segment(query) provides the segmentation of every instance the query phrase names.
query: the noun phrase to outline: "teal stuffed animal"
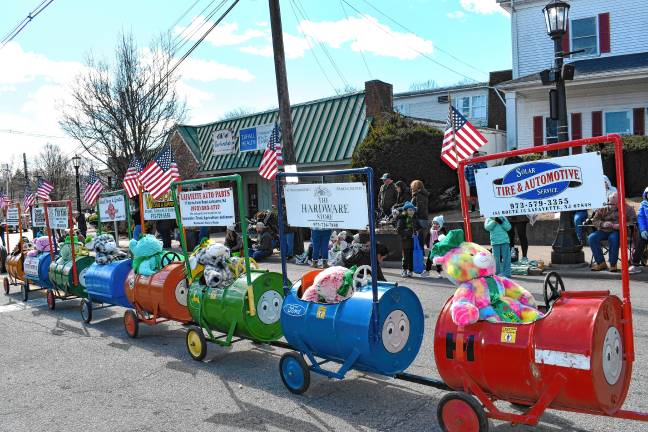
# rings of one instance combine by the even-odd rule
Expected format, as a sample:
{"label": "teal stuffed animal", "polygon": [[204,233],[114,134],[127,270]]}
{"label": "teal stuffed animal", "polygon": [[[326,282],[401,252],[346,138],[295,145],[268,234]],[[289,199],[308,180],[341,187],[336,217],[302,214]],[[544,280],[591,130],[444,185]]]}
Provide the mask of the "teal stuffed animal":
{"label": "teal stuffed animal", "polygon": [[136,274],[147,276],[153,275],[161,269],[161,259],[164,254],[162,242],[156,239],[153,235],[148,234],[143,236],[138,240],[132,239],[129,244],[129,248],[133,255],[132,267]]}

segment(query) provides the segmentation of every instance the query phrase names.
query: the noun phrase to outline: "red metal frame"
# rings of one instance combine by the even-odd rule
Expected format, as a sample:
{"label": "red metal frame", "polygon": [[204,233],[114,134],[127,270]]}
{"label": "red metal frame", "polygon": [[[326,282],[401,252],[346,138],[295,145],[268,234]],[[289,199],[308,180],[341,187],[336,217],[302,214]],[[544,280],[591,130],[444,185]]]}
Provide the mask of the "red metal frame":
{"label": "red metal frame", "polygon": [[48,237],[50,244],[50,256],[53,262],[55,258],[53,248],[51,247],[54,243],[52,241],[52,231],[50,225],[48,207],[55,204],[64,204],[68,209],[68,224],[71,247],[72,260],[73,282],[75,286],[79,283],[77,271],[74,240],[74,220],[72,214],[72,204],[71,200],[63,200],[59,201],[52,201],[44,202],[46,228],[48,233]]}
{"label": "red metal frame", "polygon": [[[19,239],[18,243],[19,243],[20,252],[23,253],[22,248],[23,229],[22,220],[22,211],[20,203],[15,203],[7,205],[7,217],[8,215],[8,209],[15,206],[18,210],[19,218],[19,223],[18,227],[19,231]],[[9,241],[10,239],[9,227],[8,222],[5,226],[6,241],[7,253],[9,254],[11,250]]]}

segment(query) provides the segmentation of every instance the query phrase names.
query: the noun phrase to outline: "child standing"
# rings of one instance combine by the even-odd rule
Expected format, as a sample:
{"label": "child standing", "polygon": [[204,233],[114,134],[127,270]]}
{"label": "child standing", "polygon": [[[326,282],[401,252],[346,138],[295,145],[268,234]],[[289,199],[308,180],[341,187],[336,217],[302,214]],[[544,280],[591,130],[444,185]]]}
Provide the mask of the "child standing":
{"label": "child standing", "polygon": [[511,228],[511,224],[504,215],[499,217],[490,217],[485,220],[484,228],[490,233],[490,241],[496,261],[496,271],[497,275],[509,278],[511,277],[511,257],[508,232]]}
{"label": "child standing", "polygon": [[[430,239],[428,247],[429,251],[427,259],[425,273],[421,276],[428,276],[432,268],[434,255],[433,256],[432,250],[435,244],[442,240],[447,233],[445,228],[443,227],[444,223],[444,219],[443,215],[439,215],[434,217],[432,221],[432,226],[430,230]],[[440,264],[437,264],[435,278],[442,278],[442,273],[441,275],[442,267]]]}
{"label": "child standing", "polygon": [[420,227],[419,221],[415,216],[417,209],[410,201],[406,201],[403,207],[403,211],[397,221],[397,231],[401,238],[402,252],[402,268],[401,277],[411,277],[413,273],[413,248],[414,246],[413,239]]}

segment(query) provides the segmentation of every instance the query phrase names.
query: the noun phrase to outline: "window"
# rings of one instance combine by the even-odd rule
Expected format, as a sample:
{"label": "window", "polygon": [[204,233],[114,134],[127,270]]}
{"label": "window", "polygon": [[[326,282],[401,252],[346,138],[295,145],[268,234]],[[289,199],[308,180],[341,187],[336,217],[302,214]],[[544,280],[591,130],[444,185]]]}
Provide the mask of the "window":
{"label": "window", "polygon": [[472,113],[471,117],[476,119],[481,118],[486,118],[486,95],[480,96],[472,96]]}
{"label": "window", "polygon": [[570,31],[571,43],[571,50],[575,51],[583,49],[586,51],[572,55],[576,56],[586,56],[599,55],[598,40],[597,17],[589,17],[591,18],[576,19],[571,21]]}
{"label": "window", "polygon": [[473,96],[461,97],[454,99],[453,104],[462,114],[477,126],[483,126],[486,122],[487,113],[486,96],[484,95],[477,96]]}
{"label": "window", "polygon": [[548,117],[545,120],[545,144],[549,144],[558,142],[558,120],[554,120]]}
{"label": "window", "polygon": [[604,126],[606,134],[616,133],[621,134],[632,134],[632,118],[630,110],[626,111],[605,112],[604,117]]}

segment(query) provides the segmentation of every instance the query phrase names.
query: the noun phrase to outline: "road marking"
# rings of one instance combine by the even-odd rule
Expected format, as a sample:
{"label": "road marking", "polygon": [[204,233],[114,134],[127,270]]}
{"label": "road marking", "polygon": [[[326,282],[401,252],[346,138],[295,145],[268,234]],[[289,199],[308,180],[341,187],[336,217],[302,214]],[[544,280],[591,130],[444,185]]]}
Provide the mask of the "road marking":
{"label": "road marking", "polygon": [[46,299],[40,298],[39,299],[31,300],[27,303],[14,303],[0,306],[0,313],[7,313],[26,310],[41,307],[46,305],[47,303]]}

